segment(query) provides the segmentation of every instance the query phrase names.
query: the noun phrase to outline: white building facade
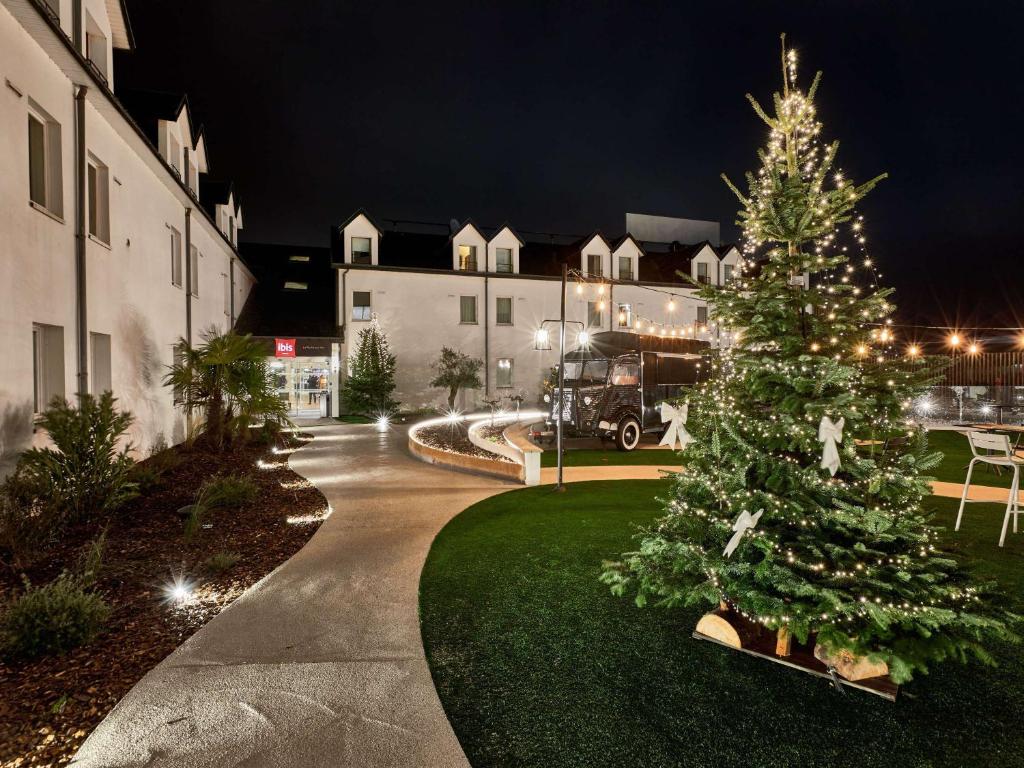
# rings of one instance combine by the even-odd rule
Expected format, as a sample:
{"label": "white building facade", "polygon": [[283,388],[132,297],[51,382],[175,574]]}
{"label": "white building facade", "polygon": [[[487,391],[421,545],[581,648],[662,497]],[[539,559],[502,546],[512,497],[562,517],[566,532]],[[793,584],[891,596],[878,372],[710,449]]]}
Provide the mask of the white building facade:
{"label": "white building facade", "polygon": [[114,94],[113,48],[131,49],[134,43],[121,0],[0,0],[0,285],[0,330],[6,347],[0,379],[0,461],[8,462],[27,446],[46,441],[33,427],[34,418],[53,397],[111,390],[135,419],[130,438],[141,452],[160,442],[174,443],[184,438],[184,421],[162,381],[178,338],[198,340],[202,330],[231,328],[253,285],[253,276],[238,258],[236,246],[242,214],[232,190],[214,189],[210,201],[200,199],[200,185],[209,169],[204,137],[193,132],[186,100],[157,117],[147,113],[136,119]]}
{"label": "white building facade", "polygon": [[380,227],[365,211],[358,211],[334,231],[334,260],[338,273],[338,326],[343,330],[342,361],[355,352],[360,330],[376,321],[386,334],[397,359],[397,398],[404,410],[444,405],[447,393],[429,386],[442,345],[482,360],[482,388],[461,393],[460,409],[478,407],[484,399],[522,396],[527,405],[540,402],[545,378],[557,363],[562,262],[569,273],[566,295],[567,349],[574,349],[590,334],[603,331],[626,331],[703,339],[715,344],[728,343],[729,333],[709,322],[706,303],[695,296],[695,286],[676,273],[681,271],[698,281],[717,285],[732,278],[742,258],[736,247],[640,243],[628,234],[611,241],[600,233],[568,242],[554,242],[554,236],[524,239],[509,225],[484,229],[469,221],[452,224],[447,235]]}

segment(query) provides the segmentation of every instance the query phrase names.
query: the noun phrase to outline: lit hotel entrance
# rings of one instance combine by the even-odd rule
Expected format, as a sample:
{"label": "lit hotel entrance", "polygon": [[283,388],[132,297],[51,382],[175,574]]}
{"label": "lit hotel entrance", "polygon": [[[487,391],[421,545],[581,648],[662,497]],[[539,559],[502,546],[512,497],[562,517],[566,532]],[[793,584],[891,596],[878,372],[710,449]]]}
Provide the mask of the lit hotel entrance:
{"label": "lit hotel entrance", "polygon": [[336,395],[338,364],[338,344],[331,339],[299,338],[275,338],[265,340],[272,344],[273,356],[268,362],[276,392],[279,398],[287,404],[289,416],[293,418],[313,418],[330,416],[332,412],[332,403]]}

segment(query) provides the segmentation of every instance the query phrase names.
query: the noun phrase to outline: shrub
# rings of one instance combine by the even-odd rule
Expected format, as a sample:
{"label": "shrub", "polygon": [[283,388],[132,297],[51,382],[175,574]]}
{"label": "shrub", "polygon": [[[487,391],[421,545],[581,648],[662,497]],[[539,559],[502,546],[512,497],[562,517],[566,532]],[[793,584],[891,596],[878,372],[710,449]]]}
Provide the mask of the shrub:
{"label": "shrub", "polygon": [[15,471],[0,487],[0,552],[3,562],[19,570],[26,568],[42,556],[54,537],[58,522],[54,510],[37,499],[33,484],[27,481],[22,471]]}
{"label": "shrub", "polygon": [[239,554],[232,552],[219,552],[207,558],[202,564],[202,569],[207,573],[213,575],[219,575],[233,568],[242,558]]}
{"label": "shrub", "polygon": [[374,416],[393,413],[400,404],[391,398],[395,390],[396,356],[391,352],[388,339],[375,319],[368,327],[360,331],[354,353],[350,358],[350,373],[343,383],[341,392],[342,402],[351,413]]}
{"label": "shrub", "polygon": [[0,615],[0,653],[6,658],[30,659],[49,654],[58,654],[88,643],[99,634],[110,614],[110,609],[99,595],[89,591],[75,578],[68,574],[64,574],[42,587],[32,587],[27,581],[25,592],[10,602]]}
{"label": "shrub", "polygon": [[116,509],[136,494],[136,485],[131,478],[132,461],[128,445],[119,449],[118,445],[132,421],[131,414],[116,410],[115,399],[109,391],[97,398],[84,394],[76,408],[62,398],[55,398],[37,423],[48,432],[55,448],[34,448],[22,453],[19,466],[39,497],[53,508],[62,510],[62,515],[73,520],[87,518]]}
{"label": "shrub", "polygon": [[235,508],[251,502],[256,498],[258,487],[251,478],[243,476],[216,476],[206,481],[201,487],[194,502],[180,509],[180,513],[186,515],[184,534],[187,541],[191,539],[201,527],[207,513],[216,508]]}

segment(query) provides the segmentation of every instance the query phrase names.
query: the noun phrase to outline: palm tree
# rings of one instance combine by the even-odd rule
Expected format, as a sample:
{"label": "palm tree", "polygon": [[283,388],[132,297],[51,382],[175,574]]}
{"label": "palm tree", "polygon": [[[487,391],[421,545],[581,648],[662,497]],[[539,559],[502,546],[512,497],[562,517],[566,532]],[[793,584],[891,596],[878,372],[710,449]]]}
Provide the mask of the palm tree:
{"label": "palm tree", "polygon": [[247,437],[253,420],[280,425],[288,422],[286,404],[277,397],[272,385],[263,347],[248,335],[241,336],[232,332],[221,335],[213,329],[203,334],[203,343],[194,347],[182,338],[175,347],[175,361],[163,382],[173,389],[175,405],[182,407],[189,416],[198,411],[205,415],[205,433],[211,444],[219,450],[223,449],[225,434]]}

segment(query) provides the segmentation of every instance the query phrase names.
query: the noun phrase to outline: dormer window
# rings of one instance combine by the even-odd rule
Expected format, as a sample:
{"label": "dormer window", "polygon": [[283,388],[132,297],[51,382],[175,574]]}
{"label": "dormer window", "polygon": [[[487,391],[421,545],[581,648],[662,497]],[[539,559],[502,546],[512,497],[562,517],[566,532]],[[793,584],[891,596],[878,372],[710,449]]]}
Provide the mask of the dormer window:
{"label": "dormer window", "polygon": [[709,284],[709,279],[708,266],[707,262],[697,262],[697,281],[702,284]]}
{"label": "dormer window", "polygon": [[108,76],[108,67],[107,40],[91,15],[86,11],[86,32],[85,36],[86,50],[86,56],[96,74],[106,83]]}
{"label": "dormer window", "polygon": [[168,136],[168,146],[169,162],[174,171],[180,178],[181,174],[181,148],[178,142],[174,136]]}
{"label": "dormer window", "polygon": [[587,254],[587,271],[589,276],[596,277],[601,277],[603,273],[602,266],[602,258],[600,254]]}
{"label": "dormer window", "polygon": [[474,245],[458,245],[459,271],[478,271],[477,262],[477,247]]}
{"label": "dormer window", "polygon": [[372,264],[371,238],[367,237],[351,237],[352,261],[353,264],[361,264],[368,265]]}
{"label": "dormer window", "polygon": [[513,273],[512,248],[497,248],[495,252],[496,258],[496,272],[501,273]]}
{"label": "dormer window", "polygon": [[723,266],[723,280],[724,284],[728,284],[732,282],[734,269],[733,265],[727,264]]}
{"label": "dormer window", "polygon": [[635,279],[633,272],[633,258],[627,255],[627,256],[618,256],[619,276],[619,280],[631,281]]}

